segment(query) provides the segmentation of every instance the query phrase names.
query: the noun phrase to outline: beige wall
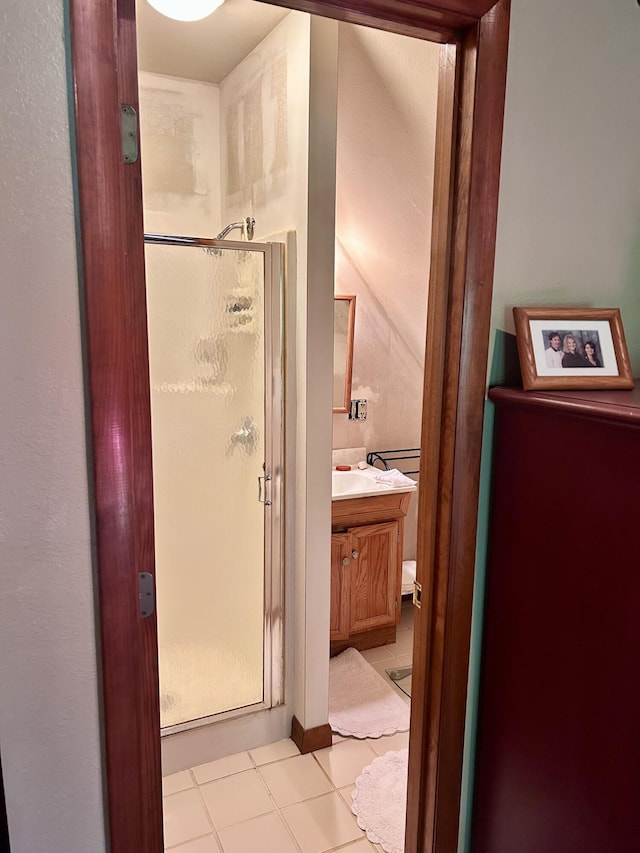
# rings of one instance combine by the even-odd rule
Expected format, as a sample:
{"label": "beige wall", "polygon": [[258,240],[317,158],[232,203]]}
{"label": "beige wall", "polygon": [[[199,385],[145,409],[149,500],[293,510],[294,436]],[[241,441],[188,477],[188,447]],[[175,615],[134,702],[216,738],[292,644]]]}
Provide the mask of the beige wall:
{"label": "beige wall", "polygon": [[91,546],[85,440],[85,424],[75,226],[71,169],[62,3],[27,2],[3,4],[0,37],[0,198],[0,246],[0,385],[3,397],[0,409],[0,743],[12,853],[103,853],[105,846]]}
{"label": "beige wall", "polygon": [[[333,447],[366,447],[368,451],[419,447],[420,440],[432,206],[439,47],[431,43],[341,23],[339,33],[336,253],[336,293],[357,295],[354,349],[352,397],[368,399],[368,412],[366,421],[351,421],[345,413],[333,415]],[[415,559],[418,495],[413,498],[405,529],[404,558]]]}
{"label": "beige wall", "polygon": [[219,87],[212,84],[144,72],[139,73],[141,158],[144,199],[144,231],[186,236],[213,237],[221,230],[220,152],[220,126]]}
{"label": "beige wall", "polygon": [[[298,240],[306,242],[306,193],[308,158],[309,74],[310,18],[307,14],[292,12],[220,83],[221,147],[221,204],[225,223],[240,220],[250,215],[256,218],[256,239],[292,228],[300,232]],[[302,251],[299,259],[305,263],[301,270],[306,276],[306,253]]]}

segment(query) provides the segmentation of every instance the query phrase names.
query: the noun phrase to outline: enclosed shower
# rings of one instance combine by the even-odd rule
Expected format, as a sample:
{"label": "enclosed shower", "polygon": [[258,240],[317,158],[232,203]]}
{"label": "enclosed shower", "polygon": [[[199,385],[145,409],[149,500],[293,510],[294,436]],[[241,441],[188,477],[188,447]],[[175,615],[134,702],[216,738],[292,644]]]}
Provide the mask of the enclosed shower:
{"label": "enclosed shower", "polygon": [[[281,402],[281,261],[279,244],[245,242],[253,236],[252,218],[226,227],[215,240],[152,234],[145,235],[152,425],[161,724],[164,735],[237,714],[278,705],[282,700],[280,662],[282,658],[281,461],[282,455]],[[237,227],[245,240],[234,242],[223,238]]]}

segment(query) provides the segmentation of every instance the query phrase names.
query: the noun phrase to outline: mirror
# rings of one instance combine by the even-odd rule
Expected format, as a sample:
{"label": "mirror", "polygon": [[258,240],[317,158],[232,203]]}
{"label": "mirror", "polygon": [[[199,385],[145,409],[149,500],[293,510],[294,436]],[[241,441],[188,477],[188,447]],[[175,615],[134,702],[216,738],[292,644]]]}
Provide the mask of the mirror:
{"label": "mirror", "polygon": [[348,413],[350,407],[351,395],[355,311],[356,295],[334,297],[334,355],[333,378],[333,413]]}

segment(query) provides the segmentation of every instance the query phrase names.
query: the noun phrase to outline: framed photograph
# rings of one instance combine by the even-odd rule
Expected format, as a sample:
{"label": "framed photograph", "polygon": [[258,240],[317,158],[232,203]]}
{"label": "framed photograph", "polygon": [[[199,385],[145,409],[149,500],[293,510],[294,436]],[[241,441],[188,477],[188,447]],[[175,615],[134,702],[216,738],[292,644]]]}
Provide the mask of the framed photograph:
{"label": "framed photograph", "polygon": [[593,388],[632,389],[634,383],[619,309],[541,308],[513,307],[518,351],[524,389],[574,389]]}

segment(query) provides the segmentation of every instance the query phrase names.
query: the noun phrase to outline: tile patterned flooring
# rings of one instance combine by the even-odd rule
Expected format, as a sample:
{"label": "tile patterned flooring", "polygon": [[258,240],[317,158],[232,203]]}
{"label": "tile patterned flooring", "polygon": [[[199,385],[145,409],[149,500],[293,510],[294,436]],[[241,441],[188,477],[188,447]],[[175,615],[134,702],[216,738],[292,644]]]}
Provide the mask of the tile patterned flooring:
{"label": "tile patterned flooring", "polygon": [[[291,740],[285,740],[214,761],[165,777],[163,781],[165,836],[165,850],[175,853],[327,853],[332,850],[347,853],[371,853],[382,848],[369,842],[351,812],[351,792],[362,769],[386,751],[407,747],[409,733],[399,733],[392,736],[362,740],[334,735],[333,746],[302,756]],[[413,640],[412,609],[405,604],[395,644],[364,651],[363,656],[386,678],[384,670],[410,664]],[[409,703],[409,698],[389,681],[398,694]]]}

